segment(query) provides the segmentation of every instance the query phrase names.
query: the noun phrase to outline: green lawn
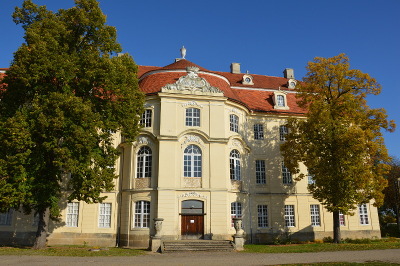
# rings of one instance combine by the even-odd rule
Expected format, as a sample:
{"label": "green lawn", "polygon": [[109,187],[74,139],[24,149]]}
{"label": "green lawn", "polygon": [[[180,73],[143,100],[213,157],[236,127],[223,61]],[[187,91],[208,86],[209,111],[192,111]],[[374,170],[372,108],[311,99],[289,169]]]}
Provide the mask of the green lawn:
{"label": "green lawn", "polygon": [[300,244],[278,245],[245,245],[245,250],[242,252],[257,253],[294,253],[315,252],[334,251],[357,250],[385,249],[400,249],[400,239],[381,239],[383,240],[378,240],[360,241],[360,243],[343,243],[339,244],[327,243],[314,243]]}
{"label": "green lawn", "polygon": [[29,247],[24,248],[18,247],[0,247],[0,255],[32,255],[55,256],[74,256],[79,257],[102,256],[135,256],[145,254],[145,250],[140,250],[120,248],[116,248],[96,249],[96,251],[91,251],[92,247],[78,246],[52,246],[41,250],[34,250]]}
{"label": "green lawn", "polygon": [[381,266],[396,265],[400,265],[395,263],[379,262],[370,262],[356,263],[338,262],[332,262],[330,263],[318,263],[300,264],[283,264],[278,266],[333,266],[331,265],[340,266],[353,266],[353,265],[357,266],[361,265],[376,266]]}

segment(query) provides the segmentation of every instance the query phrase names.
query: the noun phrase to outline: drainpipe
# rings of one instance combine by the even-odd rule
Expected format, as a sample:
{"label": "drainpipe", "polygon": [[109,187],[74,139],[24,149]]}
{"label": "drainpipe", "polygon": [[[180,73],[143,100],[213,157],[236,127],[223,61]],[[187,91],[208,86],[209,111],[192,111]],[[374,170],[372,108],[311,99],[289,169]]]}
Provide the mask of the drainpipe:
{"label": "drainpipe", "polygon": [[119,182],[118,201],[119,201],[118,208],[117,232],[116,247],[118,247],[120,246],[121,236],[121,229],[122,209],[122,189],[123,179],[124,159],[124,153],[125,149],[122,147],[121,146],[122,150],[120,158],[120,175]]}

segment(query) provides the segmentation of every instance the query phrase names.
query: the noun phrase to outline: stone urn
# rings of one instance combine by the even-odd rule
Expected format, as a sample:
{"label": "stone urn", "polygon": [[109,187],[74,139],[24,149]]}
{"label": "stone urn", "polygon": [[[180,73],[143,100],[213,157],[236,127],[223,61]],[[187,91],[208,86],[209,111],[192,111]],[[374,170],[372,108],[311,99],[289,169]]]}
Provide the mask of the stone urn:
{"label": "stone urn", "polygon": [[235,237],[243,237],[244,230],[242,228],[242,218],[233,218],[234,223],[234,227],[236,231]]}
{"label": "stone urn", "polygon": [[155,218],[153,219],[154,221],[154,225],[155,233],[154,238],[161,238],[162,223],[164,219],[162,218]]}

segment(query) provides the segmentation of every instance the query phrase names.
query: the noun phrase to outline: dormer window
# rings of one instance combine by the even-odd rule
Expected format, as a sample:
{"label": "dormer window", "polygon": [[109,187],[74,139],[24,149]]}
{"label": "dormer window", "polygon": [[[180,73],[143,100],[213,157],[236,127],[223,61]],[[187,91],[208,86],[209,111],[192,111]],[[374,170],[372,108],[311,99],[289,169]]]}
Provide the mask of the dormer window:
{"label": "dormer window", "polygon": [[289,109],[288,103],[287,102],[286,93],[285,93],[281,91],[275,91],[273,96],[274,108],[274,109],[287,110]]}
{"label": "dormer window", "polygon": [[251,75],[245,74],[244,76],[243,74],[242,84],[247,85],[254,85],[253,81],[253,77]]}
{"label": "dormer window", "polygon": [[297,83],[295,79],[290,79],[289,78],[288,83],[287,85],[289,89],[294,89],[295,88]]}

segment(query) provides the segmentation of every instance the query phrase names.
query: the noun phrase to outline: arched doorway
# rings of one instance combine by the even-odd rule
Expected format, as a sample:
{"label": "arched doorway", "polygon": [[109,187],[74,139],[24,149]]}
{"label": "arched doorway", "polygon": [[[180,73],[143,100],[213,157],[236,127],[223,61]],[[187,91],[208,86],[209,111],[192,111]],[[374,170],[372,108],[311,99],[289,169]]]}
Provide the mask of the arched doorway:
{"label": "arched doorway", "polygon": [[187,200],[182,202],[181,213],[181,239],[204,239],[204,202],[197,200]]}

